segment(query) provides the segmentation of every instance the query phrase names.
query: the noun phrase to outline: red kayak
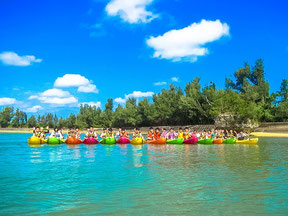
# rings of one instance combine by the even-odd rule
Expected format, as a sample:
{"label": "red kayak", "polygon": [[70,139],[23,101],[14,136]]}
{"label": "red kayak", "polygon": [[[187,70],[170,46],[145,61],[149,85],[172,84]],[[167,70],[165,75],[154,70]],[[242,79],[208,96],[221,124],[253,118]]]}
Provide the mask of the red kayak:
{"label": "red kayak", "polygon": [[130,142],[130,140],[129,139],[125,137],[120,137],[122,138],[117,139],[116,143],[121,144],[129,144]]}
{"label": "red kayak", "polygon": [[197,144],[198,138],[194,136],[188,139],[184,140],[183,144]]}
{"label": "red kayak", "polygon": [[97,144],[100,142],[98,140],[92,137],[91,137],[84,139],[83,143],[86,144]]}

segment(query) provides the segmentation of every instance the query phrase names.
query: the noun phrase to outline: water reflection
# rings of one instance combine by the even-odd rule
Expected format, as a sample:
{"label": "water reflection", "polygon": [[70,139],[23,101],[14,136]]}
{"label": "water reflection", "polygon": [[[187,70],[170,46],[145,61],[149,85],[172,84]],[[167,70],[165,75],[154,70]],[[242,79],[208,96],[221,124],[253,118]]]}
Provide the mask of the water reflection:
{"label": "water reflection", "polygon": [[141,145],[134,145],[132,146],[133,152],[133,163],[134,167],[142,167],[143,165],[141,158],[142,158],[143,154],[143,146]]}

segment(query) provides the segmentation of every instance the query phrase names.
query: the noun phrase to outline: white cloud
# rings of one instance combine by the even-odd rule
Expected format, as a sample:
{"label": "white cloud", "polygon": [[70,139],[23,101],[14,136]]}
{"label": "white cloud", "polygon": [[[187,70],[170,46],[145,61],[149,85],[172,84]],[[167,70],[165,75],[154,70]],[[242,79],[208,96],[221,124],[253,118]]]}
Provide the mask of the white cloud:
{"label": "white cloud", "polygon": [[4,98],[0,98],[0,106],[7,105],[11,105],[16,103],[16,99],[15,98],[11,98],[3,97]]}
{"label": "white cloud", "polygon": [[26,113],[27,112],[35,113],[38,112],[38,111],[43,109],[43,107],[39,105],[36,105],[30,108],[26,109]]}
{"label": "white cloud", "polygon": [[114,100],[116,103],[125,103],[126,101],[126,99],[120,98],[121,97],[117,98]]}
{"label": "white cloud", "polygon": [[70,95],[71,94],[67,91],[64,91],[59,89],[53,88],[54,89],[49,89],[40,94],[41,96],[48,97],[53,97],[51,96],[60,97],[69,97]]}
{"label": "white cloud", "polygon": [[76,87],[88,85],[90,84],[90,81],[86,78],[85,77],[78,74],[67,74],[62,77],[58,77],[55,82],[54,85],[56,87]]}
{"label": "white cloud", "polygon": [[170,79],[174,82],[179,82],[179,78],[177,77],[173,77]]}
{"label": "white cloud", "polygon": [[90,93],[99,93],[99,91],[96,87],[96,85],[92,84],[90,84],[86,86],[80,86],[78,89],[79,92]]}
{"label": "white cloud", "polygon": [[155,18],[159,16],[154,14],[150,11],[146,11],[146,7],[154,1],[152,0],[111,0],[107,5],[105,9],[108,15],[113,16],[120,16],[123,21],[130,23],[147,23],[151,21]]}
{"label": "white cloud", "polygon": [[0,61],[4,62],[3,63],[3,64],[17,66],[28,66],[32,64],[33,63],[38,63],[42,62],[42,59],[38,59],[34,56],[32,55],[28,55],[20,56],[16,53],[14,52],[4,52],[0,53]]}
{"label": "white cloud", "polygon": [[158,82],[154,83],[155,86],[159,86],[166,85],[168,83],[166,82]]}
{"label": "white cloud", "polygon": [[84,102],[79,104],[79,107],[81,105],[85,105],[86,104],[90,106],[95,106],[96,108],[100,108],[101,106],[101,102],[97,101],[99,102],[94,103],[96,102]]}
{"label": "white cloud", "polygon": [[39,101],[42,101],[40,102],[44,103],[59,105],[64,105],[78,103],[78,100],[73,96],[65,98],[53,97],[40,97],[42,96],[38,97]]}
{"label": "white cloud", "polygon": [[203,20],[199,23],[194,23],[187,27],[182,29],[167,31],[164,35],[155,37],[152,36],[146,41],[148,46],[152,47],[155,51],[153,57],[155,58],[166,59],[174,61],[186,61],[195,62],[199,56],[203,56],[209,53],[208,48],[205,47],[206,44],[217,40],[224,36],[229,36],[229,26],[225,23],[221,23],[220,20],[210,21]]}
{"label": "white cloud", "polygon": [[114,101],[118,103],[125,103],[127,99],[132,98],[150,97],[152,97],[154,94],[154,92],[145,92],[137,91],[133,91],[133,93],[126,95],[125,94],[125,98],[120,98],[120,97],[115,99]]}
{"label": "white cloud", "polygon": [[78,87],[78,92],[91,93],[99,93],[99,91],[96,86],[97,85],[92,84],[92,81],[90,81],[85,77],[78,74],[67,74],[62,77],[58,77],[54,83],[54,86],[57,87]]}

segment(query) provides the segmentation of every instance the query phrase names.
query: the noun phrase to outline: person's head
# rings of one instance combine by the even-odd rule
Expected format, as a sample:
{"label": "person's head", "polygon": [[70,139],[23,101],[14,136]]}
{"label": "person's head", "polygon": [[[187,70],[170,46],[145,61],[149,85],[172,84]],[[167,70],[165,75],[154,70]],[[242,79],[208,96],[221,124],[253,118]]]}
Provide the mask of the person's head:
{"label": "person's head", "polygon": [[120,133],[122,130],[122,128],[117,129],[119,130]]}
{"label": "person's head", "polygon": [[89,128],[90,133],[91,132],[93,132],[93,127],[91,125]]}
{"label": "person's head", "polygon": [[182,132],[182,128],[180,126],[179,130],[180,134]]}
{"label": "person's head", "polygon": [[165,132],[166,132],[166,128],[163,128],[162,131]]}
{"label": "person's head", "polygon": [[149,127],[151,128],[149,129],[151,132],[154,131],[153,127]]}
{"label": "person's head", "polygon": [[187,127],[185,127],[185,132],[189,132],[189,128]]}
{"label": "person's head", "polygon": [[106,128],[103,128],[103,132],[106,132]]}
{"label": "person's head", "polygon": [[79,128],[77,127],[76,126],[76,131],[79,132]]}
{"label": "person's head", "polygon": [[54,129],[55,132],[58,132],[58,128],[56,126]]}
{"label": "person's head", "polygon": [[35,130],[38,132],[40,131],[40,128],[38,127],[37,126]]}
{"label": "person's head", "polygon": [[43,127],[40,127],[40,132],[43,132]]}
{"label": "person's head", "polygon": [[137,133],[141,130],[139,128],[135,128],[135,132]]}
{"label": "person's head", "polygon": [[112,130],[114,129],[110,128],[108,130],[110,133],[114,131]]}
{"label": "person's head", "polygon": [[193,133],[197,133],[197,131],[195,129]]}
{"label": "person's head", "polygon": [[161,129],[157,128],[155,130],[156,133],[160,132],[160,130]]}

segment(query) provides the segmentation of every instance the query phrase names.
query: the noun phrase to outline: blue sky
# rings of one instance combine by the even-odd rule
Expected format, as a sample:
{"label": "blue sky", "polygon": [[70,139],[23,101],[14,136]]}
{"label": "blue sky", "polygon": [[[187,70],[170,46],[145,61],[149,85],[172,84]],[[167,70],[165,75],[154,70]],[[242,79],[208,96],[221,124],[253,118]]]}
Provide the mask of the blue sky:
{"label": "blue sky", "polygon": [[232,1],[224,0],[220,1],[206,0],[201,1],[185,0],[128,0],[38,1],[2,0],[0,4],[0,106],[12,105],[32,114],[52,112],[65,117],[71,112],[77,112],[81,103],[90,103],[103,108],[107,98],[113,98],[116,105],[123,102],[129,97],[148,97],[166,87],[171,83],[183,87],[196,76],[200,76],[203,87],[213,80],[218,88],[224,88],[225,77],[229,77],[246,61],[253,65],[257,58],[264,58],[266,76],[271,85],[272,92],[278,90],[282,79],[288,78],[288,29],[287,0],[271,1],[265,0],[259,1]]}

